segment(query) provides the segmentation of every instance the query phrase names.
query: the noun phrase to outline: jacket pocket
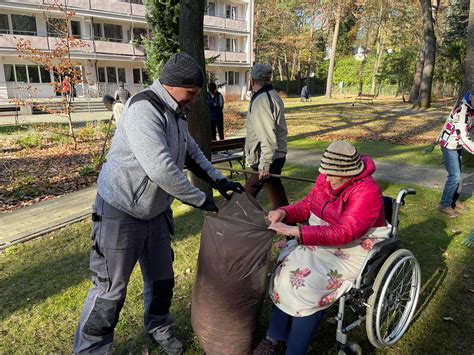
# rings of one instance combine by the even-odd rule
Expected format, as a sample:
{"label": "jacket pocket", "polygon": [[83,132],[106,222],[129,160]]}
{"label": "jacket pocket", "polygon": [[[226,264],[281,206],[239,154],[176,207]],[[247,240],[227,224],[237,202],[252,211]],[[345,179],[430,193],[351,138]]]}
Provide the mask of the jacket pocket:
{"label": "jacket pocket", "polygon": [[133,198],[133,204],[137,204],[139,200],[143,194],[145,190],[148,183],[148,176],[145,176],[135,192],[134,191]]}

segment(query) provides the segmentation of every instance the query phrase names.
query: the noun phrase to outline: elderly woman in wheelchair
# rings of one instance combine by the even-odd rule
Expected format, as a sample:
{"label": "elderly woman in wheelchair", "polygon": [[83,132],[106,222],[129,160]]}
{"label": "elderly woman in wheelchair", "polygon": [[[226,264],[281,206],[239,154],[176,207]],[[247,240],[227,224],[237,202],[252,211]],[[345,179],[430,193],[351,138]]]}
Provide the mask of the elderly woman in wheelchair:
{"label": "elderly woman in wheelchair", "polygon": [[[344,314],[344,300],[356,284],[361,287],[362,270],[368,267],[367,260],[374,255],[375,247],[392,238],[393,227],[386,221],[384,210],[384,199],[378,185],[372,176],[375,170],[375,165],[371,157],[359,155],[355,147],[345,141],[336,141],[329,145],[323,155],[319,169],[320,173],[311,192],[300,202],[271,211],[268,216],[271,224],[268,228],[288,237],[278,244],[282,249],[272,278],[269,292],[274,305],[266,337],[253,352],[258,355],[284,354],[291,355],[306,354],[312,337],[323,317],[324,310],[341,298],[337,336],[341,351],[351,353],[346,334],[351,329],[342,329],[342,322]],[[390,242],[387,250],[392,253],[397,247]],[[365,315],[361,315],[357,325],[365,319]],[[371,341],[375,346],[382,347],[389,344],[375,344]],[[362,297],[362,303],[366,304],[367,298]],[[362,296],[371,296],[369,292]]]}

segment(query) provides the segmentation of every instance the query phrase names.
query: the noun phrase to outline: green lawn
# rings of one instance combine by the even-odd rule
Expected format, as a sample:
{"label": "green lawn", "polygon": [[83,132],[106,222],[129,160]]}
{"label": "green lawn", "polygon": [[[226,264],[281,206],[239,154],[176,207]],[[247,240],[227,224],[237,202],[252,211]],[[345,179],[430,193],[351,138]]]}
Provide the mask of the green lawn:
{"label": "green lawn", "polygon": [[[0,353],[71,353],[73,335],[84,299],[90,286],[88,267],[91,222],[85,221],[49,234],[39,239],[9,248],[0,255]],[[472,266],[474,250],[463,246],[459,242],[471,231],[474,214],[470,213],[457,220],[451,220],[438,213],[436,207],[440,196],[438,192],[418,188],[418,195],[409,197],[401,215],[401,237],[405,248],[412,250],[421,264],[424,288],[416,320],[406,335],[395,347],[384,352],[400,354],[417,353],[472,353],[474,345],[474,296],[472,292],[474,277]],[[190,326],[190,311],[191,293],[196,266],[202,217],[201,211],[192,209],[179,203],[174,204],[177,231],[173,244],[176,256],[175,266],[176,282],[173,311],[176,316],[180,334],[184,339],[189,350],[187,354],[202,353]],[[142,324],[142,281],[138,267],[132,275],[127,299],[116,329],[115,347],[116,353],[158,353],[145,336]],[[335,353],[335,326],[326,321],[315,337],[312,353]],[[302,198],[312,185],[285,180],[285,186],[292,202]],[[365,337],[365,327],[355,331],[352,338],[358,341],[366,352],[374,352]],[[289,167],[284,174],[314,178],[313,169]],[[402,186],[393,184],[381,184],[385,194],[395,195]],[[269,304],[268,296],[263,316],[264,327],[258,332],[263,336],[268,319]],[[268,203],[262,194],[262,203],[268,208]],[[452,317],[453,321],[444,321],[442,317]],[[474,204],[472,199],[468,203],[473,210]]]}
{"label": "green lawn", "polygon": [[[430,153],[426,149],[431,146],[430,144],[414,145],[398,145],[383,141],[350,141],[363,154],[369,155],[374,159],[389,163],[426,166],[443,168],[444,166],[441,150],[438,145]],[[322,153],[331,142],[329,141],[318,141],[305,138],[299,138],[289,137],[289,149],[298,149],[311,150]]]}

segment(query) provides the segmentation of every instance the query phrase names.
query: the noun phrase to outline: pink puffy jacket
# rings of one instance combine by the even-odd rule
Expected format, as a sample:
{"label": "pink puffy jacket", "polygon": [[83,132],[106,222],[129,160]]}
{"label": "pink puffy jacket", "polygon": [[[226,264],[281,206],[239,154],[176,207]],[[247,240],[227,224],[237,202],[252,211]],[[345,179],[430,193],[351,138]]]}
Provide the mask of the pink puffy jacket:
{"label": "pink puffy jacket", "polygon": [[365,235],[370,228],[386,226],[382,193],[377,183],[372,176],[375,171],[375,163],[369,156],[361,156],[364,165],[364,169],[361,174],[350,179],[347,183],[335,190],[332,189],[324,174],[319,175],[311,192],[300,202],[282,208],[287,214],[284,223],[293,224],[308,221],[311,212],[331,225],[325,226],[301,226],[301,243],[305,245],[332,246],[341,246],[358,239]]}

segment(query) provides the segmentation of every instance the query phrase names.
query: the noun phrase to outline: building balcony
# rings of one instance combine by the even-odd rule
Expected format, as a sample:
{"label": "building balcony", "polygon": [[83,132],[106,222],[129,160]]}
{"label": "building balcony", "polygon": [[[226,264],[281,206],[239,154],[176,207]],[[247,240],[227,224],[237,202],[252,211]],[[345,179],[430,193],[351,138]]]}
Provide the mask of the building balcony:
{"label": "building balcony", "polygon": [[[99,40],[83,39],[85,46],[78,48],[71,49],[72,54],[82,55],[87,54],[100,54],[122,56],[144,56],[143,47],[139,45],[137,47],[127,42],[115,42],[103,40]],[[54,49],[58,39],[54,37],[30,36],[8,35],[9,34],[0,36],[0,52],[15,52],[17,42],[20,38],[30,41],[32,46],[36,49],[47,51]]]}
{"label": "building balcony", "polygon": [[204,27],[208,27],[222,29],[226,29],[235,31],[248,32],[248,22],[242,19],[233,19],[227,18],[223,16],[216,16],[204,15]]}
{"label": "building balcony", "polygon": [[[114,1],[92,0],[68,0],[67,3],[68,8],[109,13],[114,13],[122,15],[132,15],[140,17],[145,17],[145,6],[142,4],[131,3],[127,1]],[[44,0],[3,0],[4,5],[12,5],[13,7],[15,3],[25,6],[31,5],[41,7],[45,6],[49,2]],[[64,0],[59,0],[58,3],[64,4]]]}
{"label": "building balcony", "polygon": [[205,50],[205,58],[217,57],[215,63],[235,63],[250,64],[249,62],[247,53],[243,52],[236,52],[226,51],[214,49]]}

